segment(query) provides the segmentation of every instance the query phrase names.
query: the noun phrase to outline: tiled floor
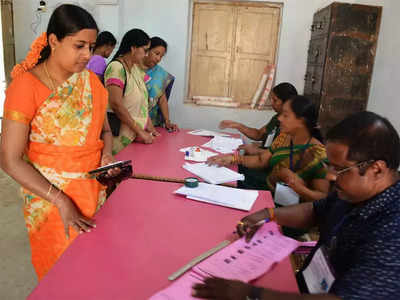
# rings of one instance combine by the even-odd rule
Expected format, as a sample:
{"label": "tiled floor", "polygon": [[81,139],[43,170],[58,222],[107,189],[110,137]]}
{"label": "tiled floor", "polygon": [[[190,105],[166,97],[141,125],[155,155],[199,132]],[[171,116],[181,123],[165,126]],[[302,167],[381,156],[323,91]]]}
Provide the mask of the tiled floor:
{"label": "tiled floor", "polygon": [[0,299],[15,300],[21,300],[26,298],[33,289],[37,283],[36,275],[31,264],[29,242],[24,222],[22,210],[22,200],[19,194],[19,186],[0,169]]}

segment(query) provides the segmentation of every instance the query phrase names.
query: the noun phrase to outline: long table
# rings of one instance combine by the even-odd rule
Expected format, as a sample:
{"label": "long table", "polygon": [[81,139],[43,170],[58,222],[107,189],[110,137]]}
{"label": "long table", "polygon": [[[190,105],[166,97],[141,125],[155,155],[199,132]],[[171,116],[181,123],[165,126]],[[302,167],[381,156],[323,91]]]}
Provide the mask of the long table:
{"label": "long table", "polygon": [[181,167],[185,162],[184,153],[179,151],[179,149],[192,146],[201,146],[210,140],[210,138],[188,134],[189,130],[182,129],[178,132],[169,133],[164,129],[156,128],[161,133],[161,137],[156,137],[152,144],[135,143],[121,151],[117,156],[119,160],[132,160],[133,167],[135,173],[164,177],[183,178],[190,176],[194,175]]}
{"label": "long table", "polygon": [[[167,277],[194,258],[228,238],[232,238],[232,232],[237,221],[249,213],[248,212],[202,203],[172,194],[181,184],[131,179],[121,183],[96,216],[97,227],[92,232],[79,236],[50,271],[40,282],[28,299],[55,299],[59,300],[74,299],[97,300],[146,299],[170,284]],[[297,292],[297,286],[289,259],[285,259],[266,274],[257,280],[255,284],[283,291]],[[271,195],[266,191],[261,191],[251,211],[255,211],[267,206],[273,206]],[[130,148],[138,147],[134,143]],[[136,153],[139,162],[140,153]]]}

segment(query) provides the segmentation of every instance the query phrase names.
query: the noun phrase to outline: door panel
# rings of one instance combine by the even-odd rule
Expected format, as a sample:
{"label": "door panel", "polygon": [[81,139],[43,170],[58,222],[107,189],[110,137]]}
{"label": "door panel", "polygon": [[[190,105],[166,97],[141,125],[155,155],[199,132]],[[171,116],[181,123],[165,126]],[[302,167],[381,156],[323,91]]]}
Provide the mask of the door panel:
{"label": "door panel", "polygon": [[228,96],[229,90],[229,76],[231,64],[233,25],[234,20],[233,7],[226,5],[201,5],[197,2],[194,7],[194,16],[192,42],[192,51],[190,77],[189,97],[196,96]]}
{"label": "door panel", "polygon": [[229,62],[226,58],[222,57],[202,56],[198,55],[192,62],[192,71],[190,80],[192,84],[192,88],[191,93],[192,96],[226,96],[228,93],[229,66]]}
{"label": "door panel", "polygon": [[4,68],[7,84],[11,83],[11,78],[10,74],[15,64],[15,46],[14,37],[13,14],[13,5],[12,1],[6,0],[1,0],[1,6],[2,30],[3,47],[4,63]]}
{"label": "door panel", "polygon": [[236,101],[246,105],[250,103],[262,76],[266,64],[275,64],[276,50],[278,40],[281,9],[281,5],[266,5],[235,2],[217,3],[207,3],[195,2],[193,10],[193,20],[192,39],[191,60],[189,82],[189,98],[196,96],[213,96],[232,97]]}
{"label": "door panel", "polygon": [[234,53],[231,95],[234,99],[242,104],[250,104],[250,103],[259,83],[266,65],[275,63],[276,48],[279,30],[280,7],[239,7],[238,12],[236,32],[236,48]]}

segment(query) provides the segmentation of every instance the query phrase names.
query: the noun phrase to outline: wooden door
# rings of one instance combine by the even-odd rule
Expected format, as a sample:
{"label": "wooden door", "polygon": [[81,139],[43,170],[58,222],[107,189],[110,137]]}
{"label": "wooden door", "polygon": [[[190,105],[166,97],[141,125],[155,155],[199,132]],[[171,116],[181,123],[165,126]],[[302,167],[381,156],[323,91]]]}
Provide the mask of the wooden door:
{"label": "wooden door", "polygon": [[15,46],[14,37],[13,14],[13,4],[11,0],[2,0],[1,3],[2,32],[3,42],[4,62],[4,66],[6,77],[7,84],[9,84],[11,80],[10,74],[15,64]]}
{"label": "wooden door", "polygon": [[252,98],[260,81],[264,69],[267,64],[275,64],[275,59],[279,33],[280,11],[280,7],[255,7],[247,6],[237,8],[237,14],[236,39],[233,61],[233,71],[231,81],[231,95],[235,101],[239,102],[243,105],[250,104]]}
{"label": "wooden door", "polygon": [[189,91],[189,97],[196,96],[229,96],[229,77],[231,65],[232,49],[234,19],[233,6],[226,4],[213,4],[195,3],[193,11],[193,23],[192,40],[191,61]]}

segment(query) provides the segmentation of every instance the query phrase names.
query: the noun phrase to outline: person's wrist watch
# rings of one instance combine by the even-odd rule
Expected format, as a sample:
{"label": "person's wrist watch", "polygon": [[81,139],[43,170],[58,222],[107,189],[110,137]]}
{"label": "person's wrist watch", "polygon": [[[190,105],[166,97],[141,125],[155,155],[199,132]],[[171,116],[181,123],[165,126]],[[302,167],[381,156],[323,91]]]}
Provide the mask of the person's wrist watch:
{"label": "person's wrist watch", "polygon": [[253,286],[252,287],[250,291],[250,296],[249,294],[246,298],[246,300],[261,300],[261,294],[263,289],[261,287]]}

